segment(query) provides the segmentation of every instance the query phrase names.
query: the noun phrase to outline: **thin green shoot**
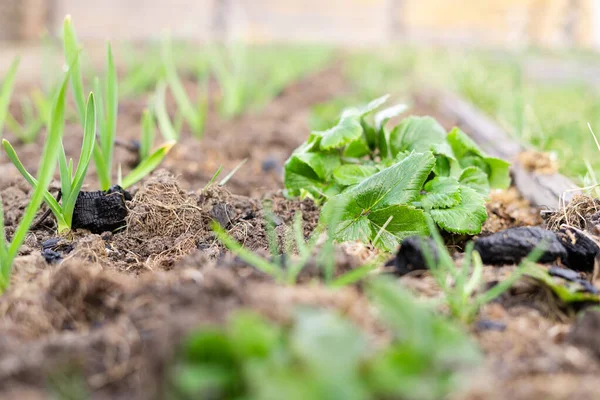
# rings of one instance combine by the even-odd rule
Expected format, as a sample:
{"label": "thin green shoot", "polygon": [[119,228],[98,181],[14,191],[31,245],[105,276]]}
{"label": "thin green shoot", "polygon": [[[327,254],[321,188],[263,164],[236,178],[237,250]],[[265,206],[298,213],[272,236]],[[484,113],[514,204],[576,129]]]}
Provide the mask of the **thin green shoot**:
{"label": "thin green shoot", "polygon": [[222,243],[231,251],[242,260],[251,265],[260,271],[272,277],[277,281],[282,281],[283,275],[280,266],[256,254],[239,243],[232,237],[216,222],[214,222],[212,227],[219,241]]}
{"label": "thin green shoot", "polygon": [[218,49],[215,47],[208,47],[209,62],[211,69],[215,74],[217,80],[222,93],[219,106],[221,114],[227,118],[235,117],[243,112],[248,102],[250,94],[249,91],[248,66],[249,62],[247,54],[247,48],[242,44],[229,44],[226,49]]}
{"label": "thin green shoot", "polygon": [[13,90],[17,71],[19,64],[19,58],[15,58],[12,63],[7,73],[4,78],[0,87],[0,137],[2,137],[2,132],[3,128],[8,112],[9,105]]}
{"label": "thin green shoot", "polygon": [[154,111],[158,124],[159,129],[164,138],[168,141],[177,141],[179,138],[179,131],[176,130],[168,114],[165,103],[166,89],[166,83],[162,81],[158,83],[154,97]]}
{"label": "thin green shoot", "polygon": [[186,92],[178,76],[175,64],[173,62],[173,55],[170,40],[164,40],[162,58],[168,84],[183,118],[184,118],[196,138],[202,138],[203,135],[207,111],[207,102],[206,85],[200,85],[200,94],[197,104],[193,104]]}
{"label": "thin green shoot", "polygon": [[[323,245],[317,241],[326,228],[320,224],[308,240],[305,239],[301,213],[296,213],[291,229],[288,228],[288,233],[286,238],[287,244],[283,253],[275,230],[273,213],[266,209],[265,227],[269,244],[270,259],[266,259],[246,248],[229,235],[217,222],[213,223],[213,229],[218,239],[222,243],[234,254],[260,271],[270,276],[278,282],[292,285],[296,283],[300,273],[308,264],[313,255],[323,269],[326,283],[333,283],[332,275],[327,270],[327,264],[329,260],[335,261],[333,251],[325,246],[329,243],[333,249],[333,241],[329,236]],[[344,280],[336,282],[337,287],[345,281]],[[354,281],[349,278],[343,278],[349,282]],[[294,255],[293,246],[297,251]]]}
{"label": "thin green shoot", "polygon": [[157,168],[172,148],[177,143],[174,141],[164,143],[160,146],[149,156],[144,159],[124,178],[122,180],[121,184],[122,188],[126,189],[134,185]]}
{"label": "thin green shoot", "polygon": [[10,131],[23,143],[31,143],[35,141],[39,133],[46,123],[45,118],[46,120],[45,114],[33,110],[32,100],[25,98],[21,102],[21,107],[23,124],[19,123],[15,117],[9,112],[7,113],[5,122]]}
{"label": "thin green shoot", "polygon": [[78,43],[76,34],[72,23],[71,16],[67,15],[65,18],[63,26],[63,44],[65,60],[66,62],[70,62],[72,60],[76,60],[74,64],[70,66],[71,86],[77,112],[82,125],[84,124],[85,118],[85,105],[83,79],[81,72],[81,67],[79,55],[81,49]]}
{"label": "thin green shoot", "polygon": [[[62,200],[61,204],[45,189],[44,194],[44,199],[57,220],[58,232],[63,233],[70,230],[75,204],[83,183],[92,155],[95,141],[96,123],[95,103],[93,94],[91,92],[86,105],[86,120],[83,141],[79,160],[76,170],[73,172],[73,159],[67,160],[62,142],[60,143],[59,166],[61,185],[61,194]],[[68,82],[69,71],[58,94],[49,125],[49,137],[57,136],[61,137],[64,130],[64,118],[66,90]],[[38,184],[35,178],[27,172],[12,146],[7,140],[3,140],[3,146],[6,154],[22,175],[33,187],[37,188]]]}
{"label": "thin green shoot", "polygon": [[[93,94],[91,93],[87,103],[86,118],[86,127],[84,130],[84,137],[79,160],[73,176],[73,159],[67,160],[62,144],[59,159],[59,166],[61,185],[61,194],[62,200],[60,204],[54,199],[50,193],[46,191],[45,200],[57,220],[58,232],[63,233],[70,230],[76,201],[84,181],[87,170],[92,157],[96,125],[95,112],[95,106]],[[36,187],[37,183],[33,177],[26,171],[15,151],[8,141],[4,140],[3,144],[5,151],[10,159],[19,171],[32,186]],[[61,124],[60,128],[54,128],[64,130],[64,109],[63,107],[62,114],[52,116],[56,119],[62,118],[61,122],[51,121],[55,124]]]}
{"label": "thin green shoot", "polygon": [[[169,140],[161,145],[153,151],[151,150],[153,146],[156,133],[156,126],[153,112],[148,108],[142,112],[140,146],[138,156],[139,161],[136,167],[124,177],[122,175],[122,169],[120,163],[118,166],[118,182],[121,187],[126,189],[134,185],[157,168],[176,143],[176,140]],[[171,126],[169,120],[167,125]]]}
{"label": "thin green shoot", "polygon": [[139,148],[139,159],[142,160],[148,157],[154,142],[154,138],[156,133],[156,126],[154,120],[154,116],[151,111],[147,108],[142,112],[141,123],[142,132],[141,137]]}
{"label": "thin green shoot", "polygon": [[[112,174],[118,110],[118,102],[119,92],[116,67],[110,43],[107,43],[106,54],[106,78],[104,83],[97,76],[94,80],[94,88],[97,99],[97,108],[98,134],[95,139],[97,143],[93,148],[93,156],[101,189],[107,191],[113,184]],[[142,122],[142,134],[140,160],[139,164],[126,176],[122,178],[119,172],[118,180],[124,189],[138,182],[158,166],[174,145],[177,139],[172,126],[166,142],[151,153],[154,136],[153,116],[145,112]],[[81,112],[83,101],[83,83],[80,62],[76,60],[71,77],[71,84],[80,120],[85,129],[85,115]],[[63,28],[63,45],[66,59],[69,59],[80,51],[75,32],[70,16],[66,16]],[[165,121],[159,121],[162,130]]]}
{"label": "thin green shoot", "polygon": [[219,186],[225,186],[229,181],[239,170],[247,161],[249,159],[245,158],[247,159],[242,160],[237,166],[219,182]]}
{"label": "thin green shoot", "polygon": [[37,212],[46,197],[48,187],[53,177],[56,167],[57,159],[61,150],[61,142],[63,130],[60,123],[64,114],[64,100],[66,88],[66,81],[67,77],[65,77],[65,82],[54,103],[49,133],[42,152],[37,179],[32,178],[35,183],[33,193],[21,220],[16,229],[11,241],[9,242],[5,235],[3,212],[1,198],[0,201],[0,293],[4,292],[9,285],[13,261],[17,255],[20,247],[24,241]]}
{"label": "thin green shoot", "polygon": [[206,185],[204,186],[204,190],[213,185],[216,180],[220,175],[224,166],[220,165],[216,172],[213,175]]}
{"label": "thin green shoot", "polygon": [[510,276],[490,289],[485,291],[483,273],[484,266],[480,256],[473,248],[472,242],[467,245],[464,254],[462,265],[458,268],[445,246],[444,242],[433,221],[428,219],[430,231],[434,240],[437,252],[437,261],[427,245],[423,246],[423,254],[432,275],[443,292],[445,301],[452,316],[465,324],[470,324],[475,320],[482,306],[497,298],[512,286],[526,271],[526,266],[540,258],[544,251],[545,244],[541,242],[531,253],[516,269]]}

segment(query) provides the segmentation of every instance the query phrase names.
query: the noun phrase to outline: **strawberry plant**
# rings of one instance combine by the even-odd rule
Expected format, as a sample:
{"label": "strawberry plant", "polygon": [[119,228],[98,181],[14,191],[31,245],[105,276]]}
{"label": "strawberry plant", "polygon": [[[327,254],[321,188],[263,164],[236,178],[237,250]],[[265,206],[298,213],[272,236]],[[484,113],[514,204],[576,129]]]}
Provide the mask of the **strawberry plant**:
{"label": "strawberry plant", "polygon": [[[447,134],[443,127],[433,118],[412,116],[405,118],[390,130],[386,123],[406,110],[405,105],[398,105],[382,110],[370,120],[369,116],[387,101],[388,95],[374,100],[365,106],[348,108],[341,115],[336,125],[328,130],[311,132],[307,141],[294,151],[285,164],[285,183],[287,194],[291,196],[310,197],[319,202],[326,202],[322,215],[325,220],[328,215],[342,215],[334,233],[335,238],[341,241],[354,240],[371,241],[375,245],[391,252],[405,236],[428,233],[426,214],[430,215],[439,227],[449,232],[464,234],[478,234],[487,217],[485,201],[491,187],[506,188],[509,184],[509,162],[486,155],[467,135],[457,127]],[[342,201],[329,202],[334,196]]]}

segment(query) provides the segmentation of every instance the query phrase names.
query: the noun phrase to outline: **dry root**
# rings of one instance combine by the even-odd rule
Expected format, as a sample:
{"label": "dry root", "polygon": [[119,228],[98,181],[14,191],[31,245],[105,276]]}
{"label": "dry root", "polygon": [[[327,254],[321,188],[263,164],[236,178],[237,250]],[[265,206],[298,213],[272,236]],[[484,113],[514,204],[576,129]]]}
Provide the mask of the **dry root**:
{"label": "dry root", "polygon": [[593,216],[600,211],[600,200],[599,200],[587,195],[583,195],[579,194],[574,196],[572,200],[567,205],[550,216],[547,221],[548,229],[557,230],[564,224],[583,230],[589,230],[591,221]]}

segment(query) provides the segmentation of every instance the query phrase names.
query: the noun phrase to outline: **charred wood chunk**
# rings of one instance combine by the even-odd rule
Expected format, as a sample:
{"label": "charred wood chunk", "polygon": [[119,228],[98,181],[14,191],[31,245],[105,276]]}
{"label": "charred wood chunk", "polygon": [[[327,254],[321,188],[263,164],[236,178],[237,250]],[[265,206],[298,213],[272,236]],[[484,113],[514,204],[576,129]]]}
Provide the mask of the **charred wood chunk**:
{"label": "charred wood chunk", "polygon": [[571,269],[564,268],[558,267],[552,267],[548,269],[548,271],[549,275],[557,277],[564,279],[568,281],[575,282],[581,279],[581,274],[578,272]]}
{"label": "charred wood chunk", "polygon": [[484,263],[490,265],[496,265],[517,264],[525,258],[541,243],[545,242],[545,251],[538,261],[541,263],[551,263],[559,260],[566,261],[568,256],[567,251],[557,236],[554,232],[537,227],[518,227],[509,229],[475,240],[474,249],[479,253]]}
{"label": "charred wood chunk", "polygon": [[235,214],[235,209],[230,205],[226,203],[219,203],[214,205],[210,211],[210,214],[213,219],[219,223],[222,227],[227,229],[232,223],[232,219]]}
{"label": "charred wood chunk", "polygon": [[131,195],[118,186],[115,186],[107,191],[80,192],[75,205],[73,217],[72,228],[80,228],[89,230],[93,233],[102,233],[106,231],[113,231],[125,226],[125,219],[127,215],[126,199],[131,199]]}
{"label": "charred wood chunk", "polygon": [[594,241],[581,231],[571,228],[562,228],[557,233],[558,238],[567,251],[567,258],[564,263],[570,268],[574,270],[589,272],[593,271],[595,259],[600,250],[598,246]]}
{"label": "charred wood chunk", "polygon": [[427,237],[413,236],[403,240],[396,257],[394,265],[396,274],[403,276],[413,271],[429,269],[426,256],[423,252],[429,252],[436,263],[438,260],[438,254],[437,247],[433,239]]}

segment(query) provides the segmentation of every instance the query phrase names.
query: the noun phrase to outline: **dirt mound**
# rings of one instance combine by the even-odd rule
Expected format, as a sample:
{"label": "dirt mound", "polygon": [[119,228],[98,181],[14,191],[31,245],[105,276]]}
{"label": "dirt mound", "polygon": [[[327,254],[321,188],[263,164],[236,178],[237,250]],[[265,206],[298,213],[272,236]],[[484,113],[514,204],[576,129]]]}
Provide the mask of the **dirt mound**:
{"label": "dirt mound", "polygon": [[79,365],[81,378],[99,398],[147,398],[160,392],[165,372],[165,366],[185,333],[194,327],[224,322],[233,310],[250,308],[274,320],[286,323],[297,305],[314,306],[335,309],[347,316],[373,335],[380,335],[365,299],[353,288],[331,291],[315,285],[287,287],[246,279],[229,269],[215,268],[201,272],[183,268],[177,272],[148,274],[140,280],[124,279],[122,274],[90,268],[73,260],[54,272],[38,278],[35,283],[36,289],[26,292],[10,291],[2,298],[3,318],[0,327],[0,387],[8,389],[12,386],[22,384],[44,390],[47,383],[46,377],[68,365]]}

